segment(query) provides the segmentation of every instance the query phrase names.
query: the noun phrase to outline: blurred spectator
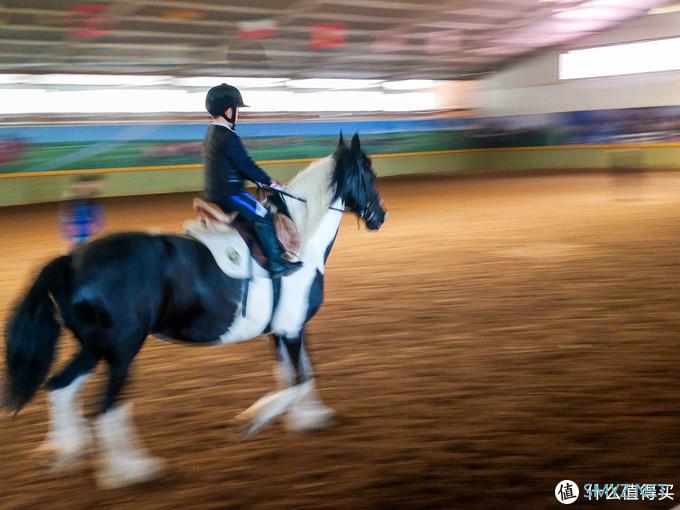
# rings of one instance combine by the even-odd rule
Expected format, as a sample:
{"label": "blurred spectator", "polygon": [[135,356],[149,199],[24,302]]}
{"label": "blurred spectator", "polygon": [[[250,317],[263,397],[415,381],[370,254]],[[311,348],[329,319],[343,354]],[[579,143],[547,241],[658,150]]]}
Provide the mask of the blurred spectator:
{"label": "blurred spectator", "polygon": [[60,229],[63,237],[71,243],[73,247],[85,241],[90,237],[100,232],[103,228],[103,206],[96,199],[101,187],[102,178],[97,175],[86,175],[77,177],[71,185],[65,200],[61,205],[59,213]]}

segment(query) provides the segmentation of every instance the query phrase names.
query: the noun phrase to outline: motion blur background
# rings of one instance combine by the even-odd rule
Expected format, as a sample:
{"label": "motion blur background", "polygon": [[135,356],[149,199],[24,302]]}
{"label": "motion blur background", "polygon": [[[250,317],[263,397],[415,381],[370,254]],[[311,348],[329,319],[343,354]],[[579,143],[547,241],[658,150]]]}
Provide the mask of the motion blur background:
{"label": "motion blur background", "polygon": [[[339,132],[360,132],[364,149],[371,155],[391,214],[384,231],[373,237],[344,228],[330,261],[326,304],[311,328],[323,396],[341,415],[339,427],[310,437],[285,438],[276,429],[249,443],[238,443],[224,423],[267,389],[271,363],[260,343],[190,353],[157,344],[143,351],[134,387],[139,425],[150,448],[173,460],[175,476],[155,486],[106,495],[91,491],[88,477],[48,480],[26,453],[39,442],[47,422],[42,397],[13,422],[0,422],[5,471],[0,476],[0,508],[386,508],[551,508],[556,482],[680,483],[676,368],[680,269],[676,266],[680,203],[680,4],[663,0],[200,0],[122,0],[98,1],[0,0],[0,200],[4,251],[0,256],[0,312],[3,320],[37,265],[63,251],[55,205],[81,175],[100,175],[97,193],[105,198],[105,232],[153,227],[176,231],[191,213],[191,196],[202,187],[202,140],[208,120],[203,108],[206,89],[223,81],[238,86],[251,108],[242,111],[238,130],[255,159],[275,178],[285,181],[313,160],[331,152]],[[672,502],[647,501],[643,504],[670,507]],[[178,374],[170,391],[167,374]]]}

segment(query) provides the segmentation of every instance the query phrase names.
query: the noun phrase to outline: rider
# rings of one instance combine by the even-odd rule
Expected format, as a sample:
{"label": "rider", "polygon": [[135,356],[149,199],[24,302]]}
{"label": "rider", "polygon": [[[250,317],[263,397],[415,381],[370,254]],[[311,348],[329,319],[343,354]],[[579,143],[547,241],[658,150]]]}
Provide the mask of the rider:
{"label": "rider", "polygon": [[206,97],[206,110],[213,116],[214,120],[209,127],[204,142],[205,164],[205,187],[204,194],[206,199],[217,204],[225,211],[236,211],[244,219],[252,225],[259,241],[269,260],[269,269],[272,277],[285,276],[299,269],[303,263],[299,261],[293,262],[284,258],[284,252],[277,239],[271,213],[251,195],[245,191],[244,179],[250,180],[259,185],[267,185],[275,189],[280,189],[279,184],[271,179],[250,157],[246,151],[239,136],[234,131],[238,116],[238,108],[248,106],[243,103],[241,94],[237,88],[223,83],[210,89]]}

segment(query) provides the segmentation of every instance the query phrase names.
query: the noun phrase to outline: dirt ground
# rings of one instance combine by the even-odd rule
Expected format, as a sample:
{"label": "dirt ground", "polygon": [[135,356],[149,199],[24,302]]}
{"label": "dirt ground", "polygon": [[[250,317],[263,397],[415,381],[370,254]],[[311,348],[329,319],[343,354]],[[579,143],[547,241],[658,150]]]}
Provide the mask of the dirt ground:
{"label": "dirt ground", "polygon": [[[677,243],[680,238],[680,174],[652,173],[613,180],[611,174],[481,179],[427,179],[386,181],[381,188],[391,216],[381,232],[357,231],[354,220],[347,216],[328,263],[325,306],[310,324],[311,351],[322,398],[339,413],[335,427],[307,435],[289,434],[277,423],[244,443],[232,425],[232,418],[273,387],[271,347],[262,339],[225,347],[182,347],[150,339],[137,359],[134,380],[126,394],[134,401],[137,424],[150,451],[169,460],[169,473],[162,481],[110,492],[95,489],[91,469],[57,479],[40,470],[40,456],[33,452],[45,433],[47,421],[44,391],[14,419],[0,418],[0,510],[37,509],[458,509],[555,508],[554,486],[563,478],[582,483],[672,483],[678,491],[674,501],[589,503],[594,508],[670,508],[680,500],[680,397],[678,354],[680,278]],[[57,234],[55,205],[0,209],[3,242],[0,254],[0,315],[3,325],[9,309],[37,266],[65,249]],[[105,202],[108,231],[155,227],[174,232],[191,213],[189,195],[114,199]],[[101,369],[84,394],[86,412],[94,413],[103,373]],[[72,352],[72,339],[66,335],[61,339],[60,363]]]}

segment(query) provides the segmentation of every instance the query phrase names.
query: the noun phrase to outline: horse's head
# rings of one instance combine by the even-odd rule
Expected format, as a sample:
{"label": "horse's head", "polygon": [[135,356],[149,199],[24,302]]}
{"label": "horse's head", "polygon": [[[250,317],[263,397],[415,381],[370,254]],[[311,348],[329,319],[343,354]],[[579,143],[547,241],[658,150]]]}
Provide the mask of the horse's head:
{"label": "horse's head", "polygon": [[376,176],[372,169],[372,162],[361,149],[358,133],[352,137],[350,147],[345,144],[342,134],[340,134],[338,145],[334,154],[336,164],[332,182],[335,186],[335,199],[342,199],[347,209],[362,219],[370,230],[378,230],[384,222],[387,216],[384,206],[375,186]]}

